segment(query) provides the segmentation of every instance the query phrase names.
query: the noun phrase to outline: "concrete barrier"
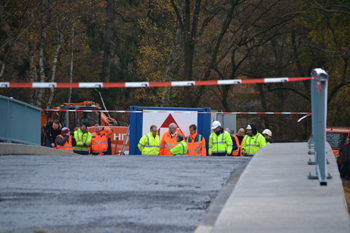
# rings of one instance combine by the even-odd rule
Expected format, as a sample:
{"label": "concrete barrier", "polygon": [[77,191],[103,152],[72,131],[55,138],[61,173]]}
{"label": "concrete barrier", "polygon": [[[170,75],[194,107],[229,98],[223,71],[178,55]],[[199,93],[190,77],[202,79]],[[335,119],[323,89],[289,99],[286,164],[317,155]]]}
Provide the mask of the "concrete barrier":
{"label": "concrete barrier", "polygon": [[307,154],[308,148],[307,143],[279,143],[267,145],[260,150],[252,159],[240,177],[237,183],[231,189],[231,193],[226,202],[220,206],[220,211],[210,208],[206,216],[217,215],[215,222],[206,219],[200,224],[195,233],[253,232],[267,232],[271,233],[290,232],[313,232],[317,233],[340,232],[350,232],[350,221],[343,189],[335,158],[328,143],[325,148],[328,161],[327,170],[333,178],[328,180],[327,186],[321,186],[318,180],[308,180],[308,173],[315,173],[316,165],[308,165],[309,159],[314,160],[316,156]]}
{"label": "concrete barrier", "polygon": [[27,145],[11,143],[0,143],[0,155],[79,155],[77,154],[68,152],[41,146]]}

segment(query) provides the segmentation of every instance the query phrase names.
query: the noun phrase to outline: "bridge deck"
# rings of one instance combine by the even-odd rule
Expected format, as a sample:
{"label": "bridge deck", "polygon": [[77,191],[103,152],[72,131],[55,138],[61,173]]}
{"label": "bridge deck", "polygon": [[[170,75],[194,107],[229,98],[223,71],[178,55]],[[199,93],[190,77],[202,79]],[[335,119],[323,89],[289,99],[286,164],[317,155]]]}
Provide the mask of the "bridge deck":
{"label": "bridge deck", "polygon": [[[350,232],[350,223],[342,184],[334,157],[331,149],[327,143],[327,157],[330,162],[327,168],[333,179],[328,180],[328,186],[320,186],[319,180],[308,180],[308,173],[315,174],[315,165],[307,165],[309,158],[314,161],[314,155],[308,155],[307,143],[283,143],[268,145],[260,150],[253,158],[240,177],[233,190],[215,221],[206,218],[197,229],[196,233],[210,232],[214,233],[231,232],[264,232],[268,233],[279,232]],[[209,210],[208,217],[214,206]]]}

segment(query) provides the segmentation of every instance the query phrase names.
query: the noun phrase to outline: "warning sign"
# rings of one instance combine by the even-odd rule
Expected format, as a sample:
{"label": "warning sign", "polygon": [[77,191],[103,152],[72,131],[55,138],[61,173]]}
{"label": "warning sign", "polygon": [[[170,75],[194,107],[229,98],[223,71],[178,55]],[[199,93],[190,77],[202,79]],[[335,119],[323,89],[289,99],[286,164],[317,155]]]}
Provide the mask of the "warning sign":
{"label": "warning sign", "polygon": [[169,124],[174,123],[176,124],[182,133],[185,137],[189,135],[189,127],[192,123],[197,125],[198,121],[198,115],[196,112],[186,113],[154,113],[150,112],[152,113],[143,113],[143,124],[142,135],[148,134],[150,130],[150,126],[152,125],[156,125],[158,129],[158,133],[160,137],[162,137],[164,133],[168,131],[169,129]]}

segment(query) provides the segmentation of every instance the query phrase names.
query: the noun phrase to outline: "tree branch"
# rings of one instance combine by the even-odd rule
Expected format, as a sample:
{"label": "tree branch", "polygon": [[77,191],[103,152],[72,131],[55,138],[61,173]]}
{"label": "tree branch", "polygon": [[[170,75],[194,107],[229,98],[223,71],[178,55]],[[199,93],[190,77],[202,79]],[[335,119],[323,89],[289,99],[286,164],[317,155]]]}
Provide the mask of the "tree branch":
{"label": "tree branch", "polygon": [[304,98],[309,101],[311,101],[311,98],[308,96],[304,94],[293,88],[287,87],[276,87],[278,88],[269,89],[268,92],[271,92],[279,90],[289,90],[294,92],[298,94]]}

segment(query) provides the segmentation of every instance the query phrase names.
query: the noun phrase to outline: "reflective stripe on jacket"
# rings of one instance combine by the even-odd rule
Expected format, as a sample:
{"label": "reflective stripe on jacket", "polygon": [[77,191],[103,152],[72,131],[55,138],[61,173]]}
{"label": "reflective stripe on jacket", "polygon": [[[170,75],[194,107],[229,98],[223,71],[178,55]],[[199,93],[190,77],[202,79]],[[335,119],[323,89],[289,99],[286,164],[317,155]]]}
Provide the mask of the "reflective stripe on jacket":
{"label": "reflective stripe on jacket", "polygon": [[108,148],[108,139],[112,133],[114,131],[110,128],[108,128],[104,127],[102,131],[100,133],[94,132],[92,133],[91,146],[91,151],[93,155],[102,155],[107,152]]}
{"label": "reflective stripe on jacket", "polygon": [[172,155],[177,156],[186,156],[187,154],[187,145],[185,141],[183,139],[181,142],[177,142],[177,145],[170,151]]}
{"label": "reflective stripe on jacket", "polygon": [[258,132],[255,136],[251,137],[248,135],[245,136],[243,140],[243,144],[242,148],[246,151],[246,155],[249,156],[255,155],[258,151],[261,148],[266,145],[266,141],[264,137],[259,133]]}
{"label": "reflective stripe on jacket", "polygon": [[222,153],[231,154],[232,150],[233,144],[230,133],[223,131],[221,134],[217,135],[217,134],[213,132],[210,136],[209,141],[209,155],[211,155],[214,153]]}
{"label": "reflective stripe on jacket", "polygon": [[[70,137],[68,137],[68,140],[62,145],[58,145],[60,144],[56,143],[58,148],[59,149],[63,151],[67,151],[73,153],[73,145],[72,138]],[[59,137],[62,139],[63,139],[65,138],[61,135],[56,136]]]}
{"label": "reflective stripe on jacket", "polygon": [[[235,140],[237,147],[237,149],[232,151],[232,155],[234,156],[238,156],[240,155],[240,151],[243,144],[244,139],[242,139],[241,143],[239,143],[239,139],[238,139],[237,135],[233,135],[233,137]],[[241,156],[243,156],[242,154]]]}
{"label": "reflective stripe on jacket", "polygon": [[159,155],[160,138],[157,134],[155,138],[152,133],[153,132],[149,131],[150,132],[142,137],[141,138],[139,142],[138,147],[141,152],[142,155]]}
{"label": "reflective stripe on jacket", "polygon": [[83,146],[83,143],[91,143],[92,136],[93,135],[89,132],[84,133],[80,128],[78,130],[74,132],[74,136],[76,140],[76,145],[77,146],[73,147],[73,151],[77,153],[81,153],[88,154],[89,152],[90,147],[88,146]]}
{"label": "reflective stripe on jacket", "polygon": [[[160,144],[160,148],[159,155],[166,156],[172,156],[171,152],[169,151],[172,149],[177,145],[176,139],[176,135],[175,134],[172,138],[171,135],[168,130],[163,136]],[[178,128],[176,134],[182,133],[181,132]]]}
{"label": "reflective stripe on jacket", "polygon": [[206,156],[206,147],[205,138],[201,135],[196,132],[194,134],[187,137],[186,136],[186,141],[188,148],[187,155],[190,156]]}

